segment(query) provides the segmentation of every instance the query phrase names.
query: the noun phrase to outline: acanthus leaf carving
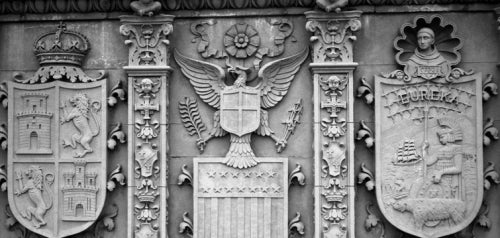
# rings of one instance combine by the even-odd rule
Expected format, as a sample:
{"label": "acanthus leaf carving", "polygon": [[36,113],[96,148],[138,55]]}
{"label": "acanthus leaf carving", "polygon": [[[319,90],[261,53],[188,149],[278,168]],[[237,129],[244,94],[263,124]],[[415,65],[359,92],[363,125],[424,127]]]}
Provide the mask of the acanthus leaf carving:
{"label": "acanthus leaf carving", "polygon": [[5,109],[7,109],[8,105],[8,93],[7,84],[6,82],[2,82],[1,84],[0,82],[0,102]]}
{"label": "acanthus leaf carving", "polygon": [[125,180],[126,180],[125,176],[122,172],[122,169],[120,164],[117,164],[117,167],[109,174],[108,179],[107,185],[106,187],[108,191],[113,191],[115,188],[117,183],[122,186],[126,185]]}
{"label": "acanthus leaf carving", "polygon": [[373,173],[366,167],[365,163],[362,163],[361,166],[361,170],[358,174],[358,184],[362,184],[365,183],[365,186],[368,191],[372,191],[375,187],[375,179]]}
{"label": "acanthus leaf carving", "polygon": [[126,143],[126,135],[124,131],[122,131],[121,126],[121,122],[118,122],[115,127],[111,130],[109,134],[109,138],[107,141],[107,145],[108,149],[113,150],[114,150],[117,144],[119,143],[123,144]]}
{"label": "acanthus leaf carving", "polygon": [[374,92],[372,88],[368,82],[367,81],[365,77],[362,77],[360,81],[361,81],[361,83],[359,87],[357,89],[357,95],[355,95],[359,98],[362,98],[366,104],[370,105],[373,104],[374,98]]}
{"label": "acanthus leaf carving", "polygon": [[360,127],[357,133],[356,140],[364,140],[365,143],[367,148],[372,148],[374,145],[375,141],[373,133],[373,131],[369,128],[364,120],[361,120],[360,123]]}
{"label": "acanthus leaf carving", "polygon": [[8,144],[8,138],[7,125],[4,123],[0,123],[0,148],[2,148],[2,150],[7,150]]}
{"label": "acanthus leaf carving", "polygon": [[483,142],[484,146],[488,146],[491,144],[492,140],[498,140],[499,138],[499,133],[498,129],[494,126],[494,122],[493,118],[487,118],[487,120],[484,126],[483,127]]}
{"label": "acanthus leaf carving", "polygon": [[292,235],[296,234],[300,234],[298,235],[303,236],[305,233],[305,226],[303,222],[301,220],[301,216],[300,212],[296,212],[296,215],[290,220],[289,225],[289,231],[292,236],[290,237],[295,237]]}
{"label": "acanthus leaf carving", "polygon": [[378,226],[380,226],[380,233],[379,238],[384,238],[385,236],[385,226],[383,222],[371,211],[371,207],[373,207],[373,205],[370,201],[366,206],[366,210],[368,215],[366,219],[364,224],[365,228],[367,231],[371,231]]}
{"label": "acanthus leaf carving", "polygon": [[489,211],[490,209],[486,201],[483,201],[482,207],[484,207],[476,219],[476,224],[486,229],[490,229],[491,227],[491,220],[488,216]]}
{"label": "acanthus leaf carving", "polygon": [[494,162],[488,162],[489,166],[485,169],[484,174],[484,189],[486,190],[490,190],[492,183],[493,185],[500,184],[500,176],[498,172],[496,171]]}
{"label": "acanthus leaf carving", "polygon": [[7,172],[5,166],[6,165],[0,165],[0,190],[3,192],[7,191]]}
{"label": "acanthus leaf carving", "polygon": [[181,168],[181,174],[179,174],[177,181],[177,185],[182,186],[183,184],[187,184],[192,186],[193,178],[192,174],[189,171],[186,164],[183,164]]}
{"label": "acanthus leaf carving", "polygon": [[493,81],[493,76],[490,74],[488,74],[484,80],[483,83],[483,99],[484,101],[488,101],[492,96],[494,96],[498,95],[498,85],[494,82]]}
{"label": "acanthus leaf carving", "polygon": [[192,237],[193,235],[193,229],[194,229],[192,220],[189,218],[189,214],[188,212],[184,212],[182,220],[179,224],[179,233],[187,235],[188,237]]}
{"label": "acanthus leaf carving", "polygon": [[289,187],[295,184],[302,186],[306,185],[305,184],[305,175],[302,171],[302,166],[298,163],[297,162],[296,167],[291,173],[290,171],[289,180]]}
{"label": "acanthus leaf carving", "polygon": [[111,90],[110,96],[107,98],[107,102],[110,107],[112,107],[116,105],[119,99],[121,101],[126,101],[126,92],[124,88],[123,89],[123,84],[121,80],[117,82],[117,83]]}

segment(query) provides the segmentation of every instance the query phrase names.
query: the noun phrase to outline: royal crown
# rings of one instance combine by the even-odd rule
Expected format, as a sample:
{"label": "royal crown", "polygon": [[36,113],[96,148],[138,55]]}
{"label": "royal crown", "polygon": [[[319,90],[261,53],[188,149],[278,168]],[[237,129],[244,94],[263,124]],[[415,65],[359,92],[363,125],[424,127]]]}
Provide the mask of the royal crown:
{"label": "royal crown", "polygon": [[65,24],[61,22],[56,31],[49,32],[44,34],[37,39],[34,44],[34,53],[39,61],[40,65],[57,64],[66,64],[75,65],[81,67],[83,59],[90,50],[90,45],[88,39],[83,34],[73,31],[67,30]]}

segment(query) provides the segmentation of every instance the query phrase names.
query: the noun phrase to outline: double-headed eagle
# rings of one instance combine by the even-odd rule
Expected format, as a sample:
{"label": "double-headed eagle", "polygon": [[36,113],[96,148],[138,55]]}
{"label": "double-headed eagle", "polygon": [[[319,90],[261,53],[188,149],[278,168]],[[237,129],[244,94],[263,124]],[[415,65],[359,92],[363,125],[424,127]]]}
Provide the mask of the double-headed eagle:
{"label": "double-headed eagle", "polygon": [[[286,141],[278,138],[269,126],[267,109],[276,106],[288,92],[290,85],[301,65],[307,57],[308,53],[307,48],[297,54],[265,64],[256,74],[252,69],[239,66],[233,66],[228,63],[227,74],[223,68],[215,64],[189,58],[176,51],[174,57],[181,68],[182,73],[188,78],[195,91],[204,102],[217,110],[214,115],[214,125],[207,138],[198,139],[198,145],[204,146],[207,141],[215,137],[221,137],[230,132],[230,147],[224,163],[229,166],[241,169],[255,166],[258,162],[250,145],[252,131],[262,136],[269,136],[275,141],[277,146],[286,147]],[[252,87],[245,84],[258,78],[256,86]],[[232,85],[226,85],[226,76],[229,81],[234,80]]]}

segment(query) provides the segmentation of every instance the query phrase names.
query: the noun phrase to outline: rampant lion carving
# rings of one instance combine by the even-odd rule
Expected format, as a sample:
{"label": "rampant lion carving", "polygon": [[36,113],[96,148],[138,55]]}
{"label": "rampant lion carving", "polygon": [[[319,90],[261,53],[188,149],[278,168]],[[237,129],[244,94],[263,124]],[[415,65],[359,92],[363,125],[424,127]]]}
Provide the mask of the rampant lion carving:
{"label": "rampant lion carving", "polygon": [[16,191],[15,195],[19,196],[27,192],[31,201],[34,206],[27,206],[25,211],[21,211],[21,215],[25,218],[32,221],[35,228],[39,228],[47,224],[44,218],[45,213],[52,207],[52,197],[49,195],[46,202],[42,195],[43,187],[44,185],[50,195],[51,191],[50,188],[45,181],[42,170],[39,166],[31,165],[25,173],[27,178],[27,182],[23,184],[23,180],[21,172],[17,172],[17,179],[19,183],[20,191]]}
{"label": "rampant lion carving", "polygon": [[[73,108],[68,112],[66,103],[62,103],[63,106],[61,108],[63,112],[61,118],[61,124],[72,121],[74,126],[79,132],[72,135],[71,140],[63,140],[63,147],[71,146],[75,150],[78,142],[83,148],[83,152],[75,152],[75,157],[82,157],[89,153],[94,152],[90,144],[94,137],[98,135],[100,130],[100,124],[95,115],[95,113],[99,111],[101,107],[100,101],[91,101],[85,94],[79,93],[69,99],[70,104]],[[92,130],[89,118],[89,114],[92,118],[93,122],[95,125],[95,130]]]}

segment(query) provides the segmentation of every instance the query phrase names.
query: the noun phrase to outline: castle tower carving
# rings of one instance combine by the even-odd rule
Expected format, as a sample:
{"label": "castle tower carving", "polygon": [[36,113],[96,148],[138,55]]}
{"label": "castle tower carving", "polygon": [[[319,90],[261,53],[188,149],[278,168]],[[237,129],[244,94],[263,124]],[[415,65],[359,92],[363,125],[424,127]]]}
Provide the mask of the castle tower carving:
{"label": "castle tower carving", "polygon": [[63,206],[63,220],[76,220],[80,221],[87,220],[93,220],[97,217],[96,210],[96,201],[98,189],[96,182],[97,173],[93,172],[86,172],[86,162],[82,160],[74,162],[74,172],[67,172],[63,174],[64,180],[64,187],[62,188],[64,205]]}
{"label": "castle tower carving", "polygon": [[51,119],[53,114],[51,112],[47,112],[47,102],[48,94],[33,92],[23,94],[22,96],[23,106],[24,110],[16,114],[19,121],[19,141],[17,153],[20,154],[52,154],[51,143]]}

